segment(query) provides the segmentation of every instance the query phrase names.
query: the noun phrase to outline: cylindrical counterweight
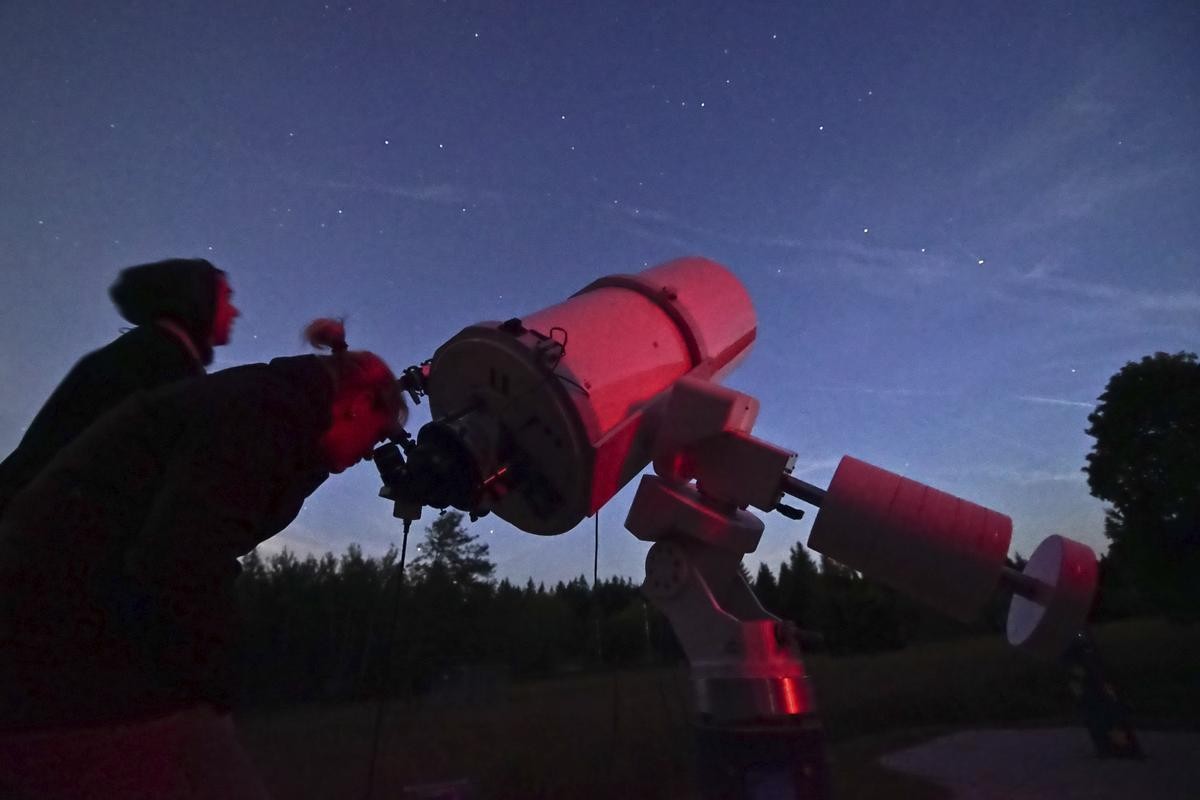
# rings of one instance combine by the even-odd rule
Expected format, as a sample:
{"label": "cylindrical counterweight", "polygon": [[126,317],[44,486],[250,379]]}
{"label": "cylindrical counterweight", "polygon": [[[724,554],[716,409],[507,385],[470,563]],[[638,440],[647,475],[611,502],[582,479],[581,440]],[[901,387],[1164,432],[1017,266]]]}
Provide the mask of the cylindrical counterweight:
{"label": "cylindrical counterweight", "polygon": [[1084,628],[1093,600],[1098,578],[1098,565],[1095,555],[1088,546],[1063,536],[1053,535],[1043,541],[1031,555],[1023,573],[1005,577],[1013,586],[1014,594],[1007,624],[1007,636],[1011,644],[1047,658],[1058,658],[1076,634]]}
{"label": "cylindrical counterweight", "polygon": [[1007,516],[847,456],[843,458],[826,493],[808,541],[808,546],[847,566],[930,605],[957,619],[971,620],[995,590],[1004,568],[1011,538],[1011,521]]}

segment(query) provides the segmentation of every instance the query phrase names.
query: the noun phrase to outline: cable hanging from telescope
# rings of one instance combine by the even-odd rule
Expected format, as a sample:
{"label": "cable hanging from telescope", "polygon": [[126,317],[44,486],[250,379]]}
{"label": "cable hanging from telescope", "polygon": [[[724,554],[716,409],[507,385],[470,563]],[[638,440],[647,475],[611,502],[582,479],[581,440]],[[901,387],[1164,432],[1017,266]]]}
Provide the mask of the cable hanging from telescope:
{"label": "cable hanging from telescope", "polygon": [[562,382],[576,388],[586,397],[590,397],[590,394],[587,389],[574,380],[564,375],[555,372],[554,375]]}
{"label": "cable hanging from telescope", "polygon": [[[566,329],[559,326],[555,326],[549,329],[549,334],[546,338],[559,346],[557,356],[549,367],[549,372],[560,381],[575,388],[586,397],[590,397],[588,390],[582,385],[573,379],[556,371],[565,355],[569,335]],[[562,333],[562,342],[554,338],[555,330]]]}
{"label": "cable hanging from telescope", "polygon": [[[597,509],[594,515],[594,543],[593,580],[591,590],[592,612],[596,622],[596,655],[598,662],[597,667],[603,669],[603,611],[600,600],[598,572],[599,530],[600,509]],[[615,772],[616,758],[620,725],[620,681],[618,671],[613,671],[613,689],[611,707],[611,735],[609,739],[607,751],[603,758],[603,773],[612,776]]]}
{"label": "cable hanging from telescope", "polygon": [[406,523],[403,530],[402,544],[399,562],[395,572],[395,587],[393,603],[385,641],[383,673],[384,686],[377,706],[373,729],[370,761],[366,789],[364,796],[365,800],[371,800],[373,793],[382,722],[384,718],[389,697],[388,689],[392,665],[395,628],[398,622],[403,588],[405,563],[409,527]]}

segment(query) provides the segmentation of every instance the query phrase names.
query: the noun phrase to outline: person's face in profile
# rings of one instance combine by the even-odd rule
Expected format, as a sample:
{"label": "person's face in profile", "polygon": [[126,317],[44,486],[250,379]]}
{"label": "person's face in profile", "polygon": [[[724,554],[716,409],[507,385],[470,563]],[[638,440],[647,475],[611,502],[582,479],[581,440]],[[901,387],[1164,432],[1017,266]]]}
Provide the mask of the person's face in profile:
{"label": "person's face in profile", "polygon": [[388,434],[397,425],[397,417],[376,407],[372,395],[368,392],[359,392],[335,401],[332,411],[332,424],[320,440],[329,472],[339,473],[363,460],[370,457],[375,446],[386,439]]}
{"label": "person's face in profile", "polygon": [[229,343],[234,319],[240,315],[240,311],[233,304],[232,300],[233,292],[224,276],[217,276],[216,307],[211,335],[211,345],[216,346],[222,346]]}

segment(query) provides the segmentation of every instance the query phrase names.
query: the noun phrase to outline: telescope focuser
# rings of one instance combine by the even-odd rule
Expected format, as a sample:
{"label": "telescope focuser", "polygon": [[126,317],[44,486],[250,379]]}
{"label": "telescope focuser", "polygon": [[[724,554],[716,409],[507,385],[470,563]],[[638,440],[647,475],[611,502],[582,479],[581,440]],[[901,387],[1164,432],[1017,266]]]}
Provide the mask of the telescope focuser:
{"label": "telescope focuser", "polygon": [[408,394],[414,404],[420,405],[422,396],[427,395],[426,384],[430,369],[431,361],[426,361],[419,365],[410,366],[404,369],[397,382],[401,389]]}

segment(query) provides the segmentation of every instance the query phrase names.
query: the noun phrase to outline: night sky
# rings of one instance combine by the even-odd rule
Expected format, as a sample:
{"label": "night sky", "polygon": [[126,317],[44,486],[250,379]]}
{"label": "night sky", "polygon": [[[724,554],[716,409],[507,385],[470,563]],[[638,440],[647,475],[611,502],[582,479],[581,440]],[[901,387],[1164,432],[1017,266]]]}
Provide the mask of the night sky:
{"label": "night sky", "polygon": [[[1200,321],[1200,20],[1195,3],[357,2],[9,2],[0,3],[0,307],[6,330],[0,361],[0,450],[9,451],[45,398],[78,356],[111,340],[123,324],[105,294],[120,267],[172,256],[207,258],[229,272],[243,315],[213,369],[305,351],[298,332],[314,316],[346,316],[350,346],[378,351],[398,372],[474,321],[520,316],[559,301],[597,277],[696,253],[727,264],[746,284],[759,312],[759,343],[729,384],[762,400],[757,435],[799,452],[797,476],[824,486],[845,452],[1011,515],[1015,550],[1027,555],[1044,535],[1061,532],[1102,548],[1103,508],[1085,486],[1086,417],[1109,377],[1127,361],[1157,351],[1196,350]],[[343,551],[350,541],[377,555],[401,535],[370,464],[330,479],[267,550]],[[592,521],[558,538],[533,537],[488,517],[471,527],[490,545],[500,576],[550,582],[592,571]],[[622,528],[632,486],[601,512],[600,574],[641,577],[645,547]],[[811,526],[773,516],[750,569],[764,559],[774,567]]]}

